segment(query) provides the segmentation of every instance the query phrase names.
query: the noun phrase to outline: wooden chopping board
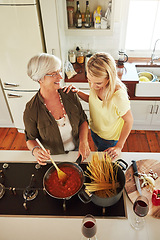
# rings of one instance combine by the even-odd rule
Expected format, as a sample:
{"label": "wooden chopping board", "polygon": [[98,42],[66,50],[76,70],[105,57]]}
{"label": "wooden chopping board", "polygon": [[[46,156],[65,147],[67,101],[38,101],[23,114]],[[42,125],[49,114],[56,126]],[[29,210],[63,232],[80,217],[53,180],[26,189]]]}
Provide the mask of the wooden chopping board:
{"label": "wooden chopping board", "polygon": [[[160,189],[160,162],[156,160],[148,159],[143,159],[145,160],[140,160],[136,161],[139,174],[145,172],[147,175],[151,169],[158,174],[158,177],[155,181],[155,189]],[[135,180],[133,174],[133,167],[132,165],[126,170],[125,177],[126,175],[126,180],[125,189],[129,198],[131,201],[133,203],[139,195],[139,192],[138,192],[135,184]],[[146,196],[148,198],[149,202],[149,212],[148,214],[156,218],[160,218],[160,206],[154,206],[151,199],[152,197],[152,193],[147,190],[147,187],[143,187],[142,190],[142,195]],[[141,184],[141,179],[140,182]]]}

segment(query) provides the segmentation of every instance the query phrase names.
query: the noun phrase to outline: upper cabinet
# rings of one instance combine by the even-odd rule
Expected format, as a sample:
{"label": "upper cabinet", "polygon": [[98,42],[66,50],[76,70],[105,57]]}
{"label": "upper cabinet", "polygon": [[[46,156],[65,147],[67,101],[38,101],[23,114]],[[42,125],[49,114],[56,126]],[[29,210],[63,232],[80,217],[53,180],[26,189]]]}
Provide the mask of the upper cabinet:
{"label": "upper cabinet", "polygon": [[[96,35],[111,34],[113,30],[113,22],[114,4],[114,0],[103,0],[99,1],[99,0],[90,1],[82,0],[78,1],[74,0],[65,0],[63,8],[64,8],[64,18],[66,34],[69,35],[92,35],[90,36]],[[87,11],[87,15],[91,14],[90,15],[90,19],[87,21],[89,22],[86,27],[86,7],[88,4]],[[78,15],[77,10],[78,6],[79,7],[80,13],[80,18]],[[77,21],[80,21],[79,22],[79,26],[77,26]],[[79,5],[78,4],[79,1]],[[78,20],[77,19],[78,16]]]}

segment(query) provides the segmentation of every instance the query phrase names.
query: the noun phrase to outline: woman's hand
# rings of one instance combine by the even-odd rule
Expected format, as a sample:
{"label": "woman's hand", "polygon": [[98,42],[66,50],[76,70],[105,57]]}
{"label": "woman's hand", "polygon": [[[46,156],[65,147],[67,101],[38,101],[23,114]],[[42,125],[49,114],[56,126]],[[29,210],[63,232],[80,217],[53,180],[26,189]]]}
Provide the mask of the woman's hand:
{"label": "woman's hand", "polygon": [[79,155],[77,156],[82,155],[82,162],[89,156],[90,152],[90,148],[88,142],[89,141],[82,141],[84,142],[80,141],[79,146]]}
{"label": "woman's hand", "polygon": [[121,151],[122,148],[117,146],[113,146],[115,147],[111,147],[105,150],[106,153],[107,151],[107,154],[112,158],[110,159],[114,160],[120,155]]}
{"label": "woman's hand", "polygon": [[50,150],[46,149],[47,153],[41,148],[38,148],[38,147],[34,149],[33,154],[35,157],[37,161],[40,165],[46,165],[47,164],[46,161],[50,159]]}
{"label": "woman's hand", "polygon": [[70,86],[66,86],[62,88],[63,90],[63,92],[69,93],[71,91],[77,93],[78,93],[79,90],[74,86],[72,85],[68,85]]}

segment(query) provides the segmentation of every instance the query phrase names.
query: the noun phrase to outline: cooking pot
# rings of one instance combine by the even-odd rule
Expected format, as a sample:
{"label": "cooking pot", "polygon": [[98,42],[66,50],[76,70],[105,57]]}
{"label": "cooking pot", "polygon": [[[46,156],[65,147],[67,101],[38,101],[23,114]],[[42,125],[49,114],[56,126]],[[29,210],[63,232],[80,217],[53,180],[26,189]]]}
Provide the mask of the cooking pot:
{"label": "cooking pot", "polygon": [[[65,197],[60,197],[56,196],[50,192],[50,187],[52,187],[51,183],[49,186],[48,181],[50,180],[53,173],[53,172],[57,171],[54,166],[54,165],[49,168],[45,174],[43,178],[43,186],[48,195],[49,195],[54,198],[60,199],[67,200],[69,199],[80,191],[84,183],[84,177],[82,168],[78,165],[81,163],[82,158],[81,154],[76,161],[75,163],[69,162],[62,162],[57,164],[59,168],[64,167],[70,167],[72,169],[76,170],[77,174],[78,173],[80,180],[80,185],[79,187],[74,194],[69,195]],[[53,185],[54,187],[54,182]]]}
{"label": "cooking pot", "polygon": [[[92,194],[87,192],[85,188],[85,186],[78,195],[82,202],[87,203],[91,201],[95,204],[99,206],[106,207],[111,206],[117,203],[120,199],[122,195],[125,184],[125,176],[123,170],[126,170],[128,166],[128,165],[124,160],[120,159],[115,162],[118,164],[117,180],[120,184],[120,186],[117,190],[117,194],[111,197],[105,198],[100,197],[96,195],[93,192]],[[86,178],[86,180],[90,181],[89,178]],[[112,162],[113,166],[115,165],[114,161],[113,163]]]}

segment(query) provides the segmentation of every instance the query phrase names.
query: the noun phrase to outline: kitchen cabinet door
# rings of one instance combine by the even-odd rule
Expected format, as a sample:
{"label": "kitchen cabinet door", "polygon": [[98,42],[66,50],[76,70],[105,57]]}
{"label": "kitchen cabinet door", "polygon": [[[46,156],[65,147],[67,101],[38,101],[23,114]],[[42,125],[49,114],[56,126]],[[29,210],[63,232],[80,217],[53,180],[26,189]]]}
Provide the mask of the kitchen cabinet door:
{"label": "kitchen cabinet door", "polygon": [[131,100],[131,110],[133,115],[134,121],[133,125],[133,129],[142,130],[143,130],[150,126],[152,117],[152,113],[154,104],[154,101],[137,101]]}
{"label": "kitchen cabinet door", "polygon": [[30,58],[39,53],[44,52],[44,43],[42,35],[41,26],[39,20],[39,16],[36,5],[26,5],[22,4],[17,6],[13,4],[9,5],[0,5],[0,27],[1,31],[0,46],[0,69],[1,79],[3,83],[4,88],[9,87],[4,84],[9,83],[17,85],[16,89],[21,90],[38,90],[38,84],[29,78],[27,74],[27,65]]}
{"label": "kitchen cabinet door", "polygon": [[5,90],[5,92],[7,96],[9,106],[12,114],[15,127],[19,130],[18,131],[22,132],[24,131],[23,116],[23,111],[24,113],[26,103],[31,99],[36,92],[20,92]]}
{"label": "kitchen cabinet door", "polygon": [[138,130],[160,130],[160,101],[151,101],[137,100],[132,100],[131,103],[131,108],[134,120],[133,128],[131,129]]}
{"label": "kitchen cabinet door", "polygon": [[156,101],[154,105],[153,112],[152,124],[158,127],[159,131],[160,129],[160,101]]}

